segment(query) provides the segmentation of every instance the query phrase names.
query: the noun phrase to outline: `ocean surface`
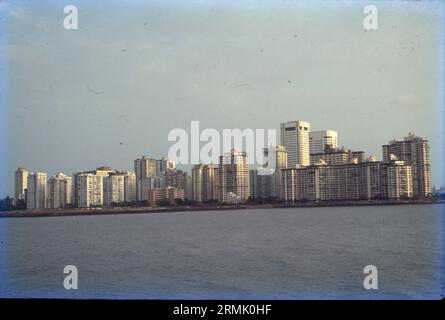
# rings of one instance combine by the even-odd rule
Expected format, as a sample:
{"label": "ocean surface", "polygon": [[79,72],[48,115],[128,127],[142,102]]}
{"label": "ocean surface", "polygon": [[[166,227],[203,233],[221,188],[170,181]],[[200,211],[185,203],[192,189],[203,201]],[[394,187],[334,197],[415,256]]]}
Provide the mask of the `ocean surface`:
{"label": "ocean surface", "polygon": [[[0,297],[112,298],[213,299],[312,299],[316,298],[373,299],[439,299],[443,293],[443,273],[444,257],[441,249],[444,244],[444,205],[401,205],[392,206],[256,209],[248,210],[62,217],[22,218],[0,219]],[[363,270],[366,265],[375,265],[378,270],[378,290],[364,290],[363,283],[365,276]],[[78,270],[78,290],[65,290],[63,286],[65,265],[75,265]]]}

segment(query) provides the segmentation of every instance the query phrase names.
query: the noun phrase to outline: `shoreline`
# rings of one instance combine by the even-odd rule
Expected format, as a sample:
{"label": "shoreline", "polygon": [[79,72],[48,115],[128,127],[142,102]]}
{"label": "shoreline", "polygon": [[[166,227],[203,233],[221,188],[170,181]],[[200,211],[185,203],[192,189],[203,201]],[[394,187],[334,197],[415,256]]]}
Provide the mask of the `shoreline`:
{"label": "shoreline", "polygon": [[439,204],[445,202],[428,199],[426,200],[377,200],[337,201],[315,202],[286,203],[266,204],[250,204],[228,205],[206,205],[184,206],[160,207],[127,207],[105,208],[89,208],[56,209],[34,210],[17,210],[0,212],[0,218],[26,218],[49,217],[78,216],[85,216],[127,214],[139,214],[162,213],[179,212],[202,211],[215,211],[263,209],[294,208],[335,207],[374,206],[397,205],[416,205]]}

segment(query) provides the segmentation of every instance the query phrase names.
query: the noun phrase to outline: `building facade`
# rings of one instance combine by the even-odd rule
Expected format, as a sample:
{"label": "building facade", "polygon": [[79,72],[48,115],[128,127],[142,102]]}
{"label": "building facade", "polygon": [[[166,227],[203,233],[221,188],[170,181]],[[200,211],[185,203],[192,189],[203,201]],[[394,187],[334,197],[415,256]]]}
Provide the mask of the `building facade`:
{"label": "building facade", "polygon": [[381,189],[382,197],[386,199],[396,200],[399,199],[408,199],[413,197],[413,185],[412,166],[407,164],[403,161],[399,161],[395,160],[390,162],[382,163],[381,176]]}
{"label": "building facade", "polygon": [[83,173],[79,173],[75,175],[75,185],[74,187],[76,191],[75,194],[76,200],[75,202],[77,207],[82,208],[97,207],[103,205],[103,176],[96,174],[92,172],[87,172]]}
{"label": "building facade", "polygon": [[125,181],[126,173],[110,173],[109,175],[103,178],[103,202],[104,206],[110,207],[114,204],[120,204],[125,202]]}
{"label": "building facade", "polygon": [[173,171],[176,169],[176,165],[174,161],[168,159],[168,158],[163,157],[159,160],[156,160],[156,175],[158,175],[158,176],[164,173],[169,171]]}
{"label": "building facade", "polygon": [[187,173],[181,170],[172,169],[174,170],[169,170],[164,172],[163,174],[165,178],[165,187],[173,187],[183,189],[185,190],[186,188]]}
{"label": "building facade", "polygon": [[280,135],[281,145],[283,145],[287,153],[288,165],[290,167],[295,167],[296,165],[305,166],[310,165],[310,146],[309,141],[310,123],[303,121],[289,121],[291,122],[281,123],[280,126]]}
{"label": "building facade", "polygon": [[185,198],[185,194],[184,189],[177,188],[173,187],[166,187],[164,188],[157,188],[148,190],[147,200],[148,206],[153,207],[160,205],[174,205],[177,199],[184,200]]}
{"label": "building facade", "polygon": [[389,142],[389,144],[382,146],[383,156],[383,161],[386,162],[393,160],[401,160],[412,166],[413,186],[413,194],[414,198],[426,198],[431,197],[432,193],[431,171],[430,164],[430,158],[429,151],[430,149],[428,140],[416,136],[410,133],[409,135],[402,140],[393,140]]}
{"label": "building facade", "polygon": [[265,161],[264,165],[263,166],[264,168],[277,169],[283,169],[288,167],[288,156],[285,147],[282,145],[272,145],[267,148],[263,148],[263,154]]}
{"label": "building facade", "polygon": [[45,209],[47,206],[47,173],[36,172],[34,173],[29,173],[27,179],[26,202],[26,209]]}
{"label": "building facade", "polygon": [[150,189],[163,188],[165,187],[165,177],[163,176],[154,176],[150,177],[146,177],[142,178],[139,182],[139,189],[140,195],[138,199],[139,202],[143,202],[148,201],[148,192]]}
{"label": "building facade", "polygon": [[136,180],[136,175],[134,172],[130,171],[126,171],[126,173],[124,177],[124,192],[125,202],[128,203],[132,203],[137,201]]}
{"label": "building facade", "polygon": [[277,177],[281,171],[280,169],[273,169],[262,168],[256,169],[249,170],[250,195],[252,199],[270,200],[279,198],[279,182]]}
{"label": "building facade", "polygon": [[15,201],[20,200],[26,200],[26,196],[25,198],[27,187],[27,183],[28,175],[29,173],[27,169],[23,168],[18,168],[15,172]]}
{"label": "building facade", "polygon": [[193,200],[193,188],[192,177],[191,175],[187,175],[186,180],[186,187],[184,191],[185,193],[185,200]]}
{"label": "building facade", "polygon": [[338,148],[338,132],[331,130],[323,130],[319,131],[313,131],[309,133],[310,150],[310,154],[317,153],[324,153],[326,148],[334,149]]}
{"label": "building facade", "polygon": [[289,168],[283,170],[282,183],[283,194],[285,202],[312,201],[336,201],[389,199],[393,200],[404,199],[408,199],[412,197],[412,189],[411,166],[406,164],[402,161],[395,161],[384,163],[377,161],[371,161],[367,162],[335,165],[320,164],[302,168]]}
{"label": "building facade", "polygon": [[81,208],[95,207],[103,205],[103,178],[108,176],[111,172],[112,173],[116,172],[111,168],[106,166],[102,166],[97,168],[96,170],[81,172],[73,173],[73,202],[74,206]]}
{"label": "building facade", "polygon": [[156,177],[157,169],[157,160],[154,159],[147,156],[142,156],[141,158],[134,160],[134,171],[136,175],[136,183],[137,201],[146,201],[147,199],[146,191],[143,187],[143,184],[147,184],[146,178],[151,178]]}
{"label": "building facade", "polygon": [[249,171],[246,151],[244,152],[238,151],[233,149],[230,153],[220,156],[220,160],[218,172],[219,188],[219,201],[227,204],[234,195],[243,201],[246,201],[250,196]]}
{"label": "building facade", "polygon": [[47,207],[53,209],[61,209],[71,205],[72,203],[72,178],[63,174],[64,173],[59,173],[51,177],[48,181],[48,200]]}
{"label": "building facade", "polygon": [[318,153],[312,153],[310,156],[310,164],[315,165],[320,163],[320,161],[324,162],[329,165],[341,165],[351,163],[360,163],[365,161],[364,151],[352,151],[348,149],[342,148],[333,149],[329,147],[326,147],[324,152]]}
{"label": "building facade", "polygon": [[195,165],[192,169],[192,199],[197,202],[204,202],[215,201],[219,199],[219,190],[218,185],[219,181],[218,176],[218,167],[212,164],[205,165],[200,163],[199,165]]}

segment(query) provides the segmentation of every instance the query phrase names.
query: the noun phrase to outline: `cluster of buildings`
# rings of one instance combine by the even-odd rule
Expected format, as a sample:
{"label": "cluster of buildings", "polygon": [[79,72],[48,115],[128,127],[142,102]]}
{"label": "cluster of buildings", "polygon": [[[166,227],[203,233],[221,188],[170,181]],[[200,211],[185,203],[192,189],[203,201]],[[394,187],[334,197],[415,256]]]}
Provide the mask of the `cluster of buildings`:
{"label": "cluster of buildings", "polygon": [[222,156],[218,167],[211,165],[197,165],[192,169],[193,199],[200,202],[215,201],[230,203],[242,202],[248,199],[275,199],[290,203],[306,201],[325,201],[422,199],[431,197],[432,193],[431,174],[428,141],[411,133],[401,141],[394,140],[382,146],[383,160],[378,162],[374,156],[366,157],[363,151],[354,151],[338,146],[338,133],[332,130],[310,131],[310,123],[302,121],[292,121],[281,124],[280,129],[281,144],[264,150],[266,158],[270,152],[275,152],[276,166],[274,170],[266,167],[248,170],[247,156],[244,152],[232,151],[230,155]]}
{"label": "cluster of buildings", "polygon": [[[19,168],[15,173],[15,201],[24,201],[27,209],[57,209],[73,207],[80,208],[109,207],[116,205],[131,205],[139,204],[144,205],[168,202],[173,204],[176,199],[186,199],[185,189],[191,190],[191,179],[185,172],[176,169],[174,162],[164,158],[157,160],[145,156],[134,161],[134,171],[118,171],[108,167],[100,167],[92,171],[77,172],[70,176],[59,173],[47,179],[47,174],[39,172],[29,172],[23,168]],[[185,184],[190,184],[189,189]]]}
{"label": "cluster of buildings", "polygon": [[[287,202],[308,201],[363,200],[388,199],[393,200],[414,198],[419,199],[432,197],[431,173],[428,141],[420,137],[410,134],[401,141],[394,140],[382,146],[383,160],[378,162],[374,156],[366,158],[363,151],[353,151],[338,147],[338,136],[335,131],[329,130],[310,132],[310,124],[302,121],[294,121],[281,124],[281,141],[288,154],[288,167],[279,171],[280,193],[278,197]],[[297,141],[296,145],[292,141]]]}
{"label": "cluster of buildings", "polygon": [[26,209],[60,208],[73,207],[84,208],[134,204],[148,206],[169,205],[184,201],[193,201],[199,203],[242,203],[250,199],[275,200],[289,203],[308,201],[367,200],[388,199],[392,200],[430,198],[432,193],[430,162],[428,141],[420,137],[410,134],[402,140],[394,140],[382,146],[382,161],[377,161],[375,157],[365,157],[364,151],[353,151],[343,147],[339,148],[337,132],[332,130],[310,131],[310,123],[303,121],[292,121],[280,124],[280,144],[263,149],[266,158],[275,157],[275,168],[270,168],[266,165],[258,168],[249,168],[247,152],[234,150],[219,157],[219,164],[197,164],[192,168],[191,175],[184,171],[177,169],[174,162],[166,158],[156,159],[145,156],[134,160],[134,171],[117,171],[107,167],[101,167],[92,171],[78,172],[70,176],[60,173],[48,178],[46,173],[30,172],[20,167],[15,173],[15,199],[26,203]]}

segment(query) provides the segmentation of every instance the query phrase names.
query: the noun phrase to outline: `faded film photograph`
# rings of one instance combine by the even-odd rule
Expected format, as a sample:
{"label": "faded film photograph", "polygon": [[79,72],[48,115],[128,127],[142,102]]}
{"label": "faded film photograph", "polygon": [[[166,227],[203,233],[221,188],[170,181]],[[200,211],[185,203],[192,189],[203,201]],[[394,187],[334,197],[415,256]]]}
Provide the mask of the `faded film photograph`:
{"label": "faded film photograph", "polygon": [[[444,1],[425,1],[203,0],[139,1],[47,0],[37,1],[1,0],[0,11],[0,299],[125,300],[170,300],[166,315],[199,318],[268,315],[278,312],[272,301],[319,300],[441,300],[444,296],[444,115]],[[198,303],[212,299],[215,304]]]}

